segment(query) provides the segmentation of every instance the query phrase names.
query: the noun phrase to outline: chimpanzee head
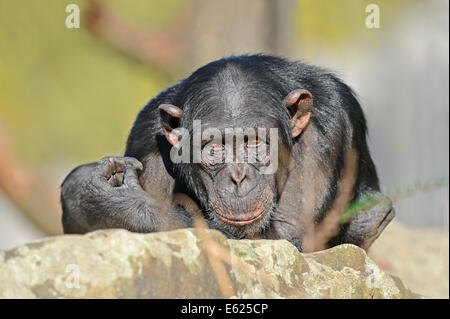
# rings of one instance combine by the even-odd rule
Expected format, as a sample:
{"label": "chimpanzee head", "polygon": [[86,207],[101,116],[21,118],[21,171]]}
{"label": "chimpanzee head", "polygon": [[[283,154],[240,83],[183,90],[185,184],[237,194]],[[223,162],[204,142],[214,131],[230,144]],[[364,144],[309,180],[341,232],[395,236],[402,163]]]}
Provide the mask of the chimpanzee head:
{"label": "chimpanzee head", "polygon": [[169,104],[160,105],[162,128],[168,142],[173,145],[171,154],[177,176],[183,180],[196,198],[203,211],[208,213],[207,218],[216,228],[231,236],[238,238],[249,238],[262,231],[268,226],[279,197],[277,181],[277,170],[279,158],[278,148],[289,149],[294,141],[306,127],[310,119],[312,108],[312,96],[307,90],[284,88],[269,72],[254,67],[238,59],[228,59],[213,62],[194,72],[184,83],[175,105]]}

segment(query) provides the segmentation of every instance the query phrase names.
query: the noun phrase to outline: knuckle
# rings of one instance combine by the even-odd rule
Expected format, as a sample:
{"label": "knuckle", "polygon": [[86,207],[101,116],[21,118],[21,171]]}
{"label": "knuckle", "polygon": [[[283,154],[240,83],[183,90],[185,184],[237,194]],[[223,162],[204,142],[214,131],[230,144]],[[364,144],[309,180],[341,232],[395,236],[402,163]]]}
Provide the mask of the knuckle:
{"label": "knuckle", "polygon": [[114,165],[114,159],[111,157],[103,157],[98,163],[99,165],[103,167],[110,166]]}
{"label": "knuckle", "polygon": [[114,157],[112,156],[104,156],[106,157],[102,157],[100,160],[100,162],[106,162],[114,160]]}
{"label": "knuckle", "polygon": [[126,162],[131,164],[134,165],[140,164],[140,163],[136,158],[132,157],[125,157]]}
{"label": "knuckle", "polygon": [[125,163],[131,165],[134,169],[138,169],[141,170],[142,168],[142,163],[135,158],[133,157],[125,157]]}
{"label": "knuckle", "polygon": [[101,157],[100,162],[106,162],[112,164],[115,162],[121,162],[125,159],[124,157],[116,156],[106,156],[102,158]]}

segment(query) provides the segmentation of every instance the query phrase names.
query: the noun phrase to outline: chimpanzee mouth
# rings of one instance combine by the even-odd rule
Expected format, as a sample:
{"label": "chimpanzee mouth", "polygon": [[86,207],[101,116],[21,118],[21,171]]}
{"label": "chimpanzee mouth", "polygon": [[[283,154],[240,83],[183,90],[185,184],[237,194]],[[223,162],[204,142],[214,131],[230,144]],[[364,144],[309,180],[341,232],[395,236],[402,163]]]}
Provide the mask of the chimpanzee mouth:
{"label": "chimpanzee mouth", "polygon": [[227,209],[223,207],[233,207],[236,205],[224,205],[218,201],[216,197],[212,197],[211,201],[213,208],[215,214],[221,221],[234,226],[240,226],[238,227],[249,225],[259,220],[264,216],[266,212],[270,211],[272,206],[273,194],[267,186],[261,193],[259,198],[251,209],[244,211],[241,210],[235,211],[229,208]]}
{"label": "chimpanzee mouth", "polygon": [[231,218],[223,215],[217,212],[216,213],[219,219],[226,223],[230,224],[234,226],[243,226],[251,224],[256,221],[260,219],[264,214],[264,210],[251,214],[250,218]]}

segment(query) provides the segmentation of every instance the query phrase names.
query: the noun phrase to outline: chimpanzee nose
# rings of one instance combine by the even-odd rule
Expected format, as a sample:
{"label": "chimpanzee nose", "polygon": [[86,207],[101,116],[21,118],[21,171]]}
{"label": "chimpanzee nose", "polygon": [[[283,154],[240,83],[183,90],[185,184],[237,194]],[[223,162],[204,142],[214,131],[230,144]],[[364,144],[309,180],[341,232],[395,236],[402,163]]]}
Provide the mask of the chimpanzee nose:
{"label": "chimpanzee nose", "polygon": [[244,164],[245,163],[234,163],[231,168],[231,178],[233,182],[234,183],[239,186],[246,177],[247,176],[247,172],[246,167]]}

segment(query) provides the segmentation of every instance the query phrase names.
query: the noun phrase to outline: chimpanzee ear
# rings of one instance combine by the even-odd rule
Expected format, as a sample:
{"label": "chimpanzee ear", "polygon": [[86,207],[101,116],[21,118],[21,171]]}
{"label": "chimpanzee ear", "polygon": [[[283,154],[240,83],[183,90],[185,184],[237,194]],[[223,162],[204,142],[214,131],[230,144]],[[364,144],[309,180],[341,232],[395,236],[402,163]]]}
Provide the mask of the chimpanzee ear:
{"label": "chimpanzee ear", "polygon": [[294,139],[296,137],[305,129],[309,122],[311,115],[313,104],[313,99],[312,95],[308,90],[298,89],[291,92],[287,95],[283,101],[284,106],[288,108],[291,117],[290,121],[291,131],[291,135]]}
{"label": "chimpanzee ear", "polygon": [[159,107],[160,112],[160,116],[162,128],[168,142],[173,145],[177,147],[179,140],[178,142],[179,130],[176,130],[179,126],[180,119],[183,111],[179,108],[171,104],[161,104]]}

